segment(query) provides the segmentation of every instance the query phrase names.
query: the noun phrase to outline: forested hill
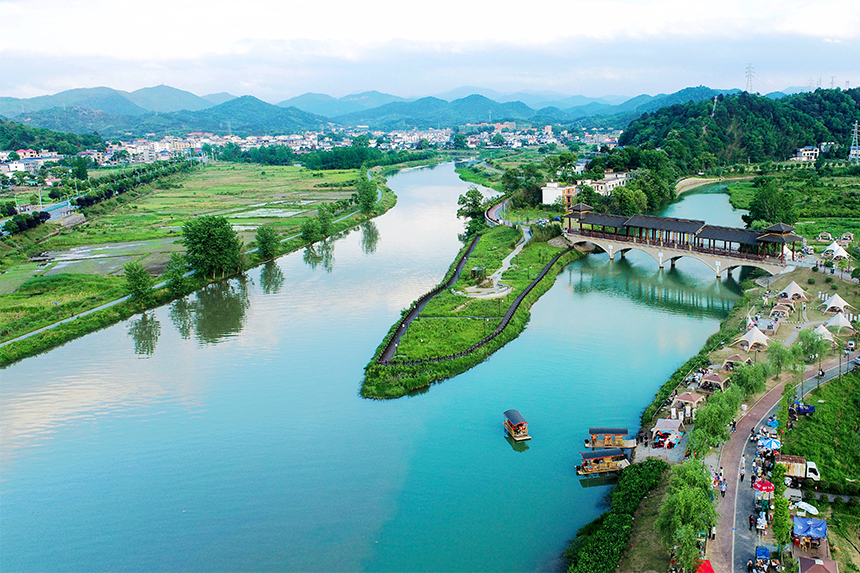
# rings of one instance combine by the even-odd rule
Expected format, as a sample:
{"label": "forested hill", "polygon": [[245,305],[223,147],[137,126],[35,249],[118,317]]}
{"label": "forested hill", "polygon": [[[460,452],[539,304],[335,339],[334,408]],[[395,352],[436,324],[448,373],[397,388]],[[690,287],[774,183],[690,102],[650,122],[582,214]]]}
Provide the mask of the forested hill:
{"label": "forested hill", "polygon": [[819,89],[814,92],[797,94],[776,100],[743,92],[735,95],[719,96],[715,110],[712,100],[677,104],[644,114],[630,125],[620,138],[620,145],[638,145],[649,144],[664,149],[683,171],[711,167],[722,163],[780,161],[793,156],[797,148],[832,141],[842,146],[835,152],[834,157],[846,157],[851,141],[851,131],[855,120],[860,120],[860,88],[847,90],[831,90]]}
{"label": "forested hill", "polygon": [[31,148],[36,150],[47,149],[66,155],[77,153],[86,149],[105,150],[105,143],[99,135],[93,134],[86,134],[64,133],[33,127],[10,121],[0,120],[0,150],[14,150]]}

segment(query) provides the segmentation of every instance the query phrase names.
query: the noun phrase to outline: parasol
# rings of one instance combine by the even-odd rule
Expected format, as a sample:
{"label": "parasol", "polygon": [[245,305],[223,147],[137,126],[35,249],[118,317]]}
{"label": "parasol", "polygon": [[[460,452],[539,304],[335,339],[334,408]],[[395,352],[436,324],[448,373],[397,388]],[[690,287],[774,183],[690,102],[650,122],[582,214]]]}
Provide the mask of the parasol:
{"label": "parasol", "polygon": [[753,487],[758,491],[766,493],[773,492],[774,490],[774,485],[770,482],[761,478],[760,480],[756,481]]}
{"label": "parasol", "polygon": [[761,447],[773,450],[779,450],[781,446],[781,441],[771,438],[765,438],[767,439],[760,440],[759,444]]}

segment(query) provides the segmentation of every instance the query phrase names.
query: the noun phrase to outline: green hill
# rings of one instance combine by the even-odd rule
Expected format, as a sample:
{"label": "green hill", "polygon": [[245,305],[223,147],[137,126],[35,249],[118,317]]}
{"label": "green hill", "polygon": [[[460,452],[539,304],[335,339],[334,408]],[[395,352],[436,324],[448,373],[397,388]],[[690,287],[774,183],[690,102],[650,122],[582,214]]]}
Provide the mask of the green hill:
{"label": "green hill", "polygon": [[704,165],[753,161],[782,160],[792,156],[798,147],[833,141],[841,145],[836,156],[847,155],[851,129],[855,120],[860,120],[860,89],[856,88],[847,91],[819,89],[811,93],[801,93],[776,100],[746,93],[719,97],[715,111],[711,100],[672,105],[644,115],[632,123],[620,138],[620,145],[638,145],[649,144],[666,150],[675,162],[682,166],[692,167],[697,160],[705,159]]}
{"label": "green hill", "polygon": [[212,107],[216,104],[192,93],[165,85],[159,85],[153,87],[143,88],[127,94],[127,98],[138,106],[146,110],[163,113],[184,110],[195,111]]}
{"label": "green hill", "polygon": [[38,150],[47,149],[64,154],[72,154],[88,149],[95,149],[104,150],[105,142],[97,135],[80,135],[73,133],[62,133],[49,130],[36,128],[10,121],[0,121],[0,149],[7,150],[13,150],[30,148]]}

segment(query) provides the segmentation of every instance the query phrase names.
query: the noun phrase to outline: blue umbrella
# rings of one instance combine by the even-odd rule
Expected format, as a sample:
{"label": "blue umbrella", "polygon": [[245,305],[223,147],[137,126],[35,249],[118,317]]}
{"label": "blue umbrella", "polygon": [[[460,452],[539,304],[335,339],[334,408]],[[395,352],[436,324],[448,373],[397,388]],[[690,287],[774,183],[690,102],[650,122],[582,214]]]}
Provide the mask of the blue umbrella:
{"label": "blue umbrella", "polygon": [[760,444],[761,447],[773,450],[777,450],[782,446],[779,440],[769,438],[761,441]]}
{"label": "blue umbrella", "polygon": [[773,428],[774,428],[778,427],[779,423],[777,420],[772,420],[768,422],[767,421],[767,425]]}

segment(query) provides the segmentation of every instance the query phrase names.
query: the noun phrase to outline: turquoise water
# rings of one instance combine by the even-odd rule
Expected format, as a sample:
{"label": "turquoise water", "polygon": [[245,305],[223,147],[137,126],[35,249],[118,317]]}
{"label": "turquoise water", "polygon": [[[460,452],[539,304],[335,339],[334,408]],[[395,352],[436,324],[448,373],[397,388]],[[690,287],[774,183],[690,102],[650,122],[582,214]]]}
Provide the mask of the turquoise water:
{"label": "turquoise water", "polygon": [[[389,178],[399,198],[397,207],[367,226],[311,251],[298,252],[181,301],[88,336],[3,370],[0,388],[0,571],[222,571],[231,570],[504,571],[551,570],[574,531],[601,512],[606,487],[583,488],[574,474],[586,428],[591,425],[634,425],[658,386],[714,332],[739,293],[733,280],[715,281],[704,264],[682,259],[674,270],[659,271],[651,257],[633,252],[612,264],[601,254],[570,264],[532,310],[532,320],[523,335],[477,367],[422,394],[394,401],[367,401],[358,397],[363,367],[402,308],[438,282],[459,249],[456,198],[468,188],[448,165],[407,171]],[[517,407],[529,421],[534,440],[516,450],[503,438],[501,412]],[[725,195],[701,194],[711,199],[702,218],[728,206]]]}

